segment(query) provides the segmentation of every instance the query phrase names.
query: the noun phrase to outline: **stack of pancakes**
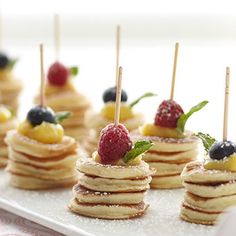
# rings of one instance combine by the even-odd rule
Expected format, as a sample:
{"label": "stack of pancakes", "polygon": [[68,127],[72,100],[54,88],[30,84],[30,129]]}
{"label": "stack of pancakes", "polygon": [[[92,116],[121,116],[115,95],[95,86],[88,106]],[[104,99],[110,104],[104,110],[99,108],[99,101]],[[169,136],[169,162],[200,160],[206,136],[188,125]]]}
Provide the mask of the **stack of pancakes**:
{"label": "stack of pancakes", "polygon": [[167,189],[178,188],[182,187],[182,183],[180,175],[183,169],[187,163],[191,161],[196,159],[198,152],[198,138],[194,136],[190,135],[188,137],[180,139],[168,138],[163,138],[155,136],[142,136],[136,132],[132,134],[132,139],[136,140],[141,139],[145,139],[150,140],[154,143],[151,149],[147,151],[143,157],[143,160],[147,162],[150,166],[156,170],[156,172],[152,178],[151,188],[162,189]]}
{"label": "stack of pancakes", "polygon": [[52,144],[45,144],[29,138],[20,134],[15,130],[13,131],[9,131],[6,138],[6,143],[8,144],[9,158],[7,169],[10,173],[10,183],[16,187],[26,189],[44,189],[69,186],[75,183],[77,179],[77,174],[74,168],[77,158],[76,150],[77,146],[76,141],[70,137],[64,136],[62,141],[60,143]]}
{"label": "stack of pancakes", "polygon": [[0,168],[5,167],[7,165],[8,155],[8,151],[7,146],[4,140],[7,132],[10,130],[15,129],[17,125],[17,120],[14,118],[11,119],[5,122],[1,123],[0,124]]}
{"label": "stack of pancakes", "polygon": [[46,102],[47,106],[51,107],[55,112],[65,111],[69,111],[72,112],[72,116],[68,119],[65,120],[61,123],[64,128],[65,132],[65,134],[74,138],[79,141],[83,141],[84,138],[90,135],[90,131],[85,125],[85,114],[90,107],[90,103],[87,98],[83,95],[74,90],[71,91],[60,91],[62,92],[56,91],[58,92],[47,94],[46,92]]}
{"label": "stack of pancakes", "polygon": [[4,79],[0,78],[0,87],[1,103],[11,108],[15,111],[17,111],[18,107],[18,101],[19,95],[22,89],[22,82],[19,80],[12,78],[8,78]]}
{"label": "stack of pancakes", "polygon": [[211,225],[215,223],[219,215],[227,208],[231,206],[236,205],[236,172],[232,172],[217,170],[206,170],[201,162],[196,161],[191,163],[187,164],[182,173],[182,177],[186,191],[181,209],[181,218],[189,222],[201,224]]}
{"label": "stack of pancakes", "polygon": [[[85,121],[88,128],[91,129],[91,133],[90,138],[89,136],[84,144],[84,147],[86,151],[89,155],[93,155],[91,154],[96,151],[97,148],[101,130],[107,125],[114,121],[108,119],[100,113],[95,113],[91,111],[87,113]],[[144,120],[144,116],[140,113],[135,113],[133,118],[132,118],[122,121],[122,124],[130,131],[137,129],[139,126],[143,124]]]}
{"label": "stack of pancakes", "polygon": [[153,173],[149,168],[148,164],[142,161],[139,165],[135,166],[104,165],[96,162],[91,158],[90,160],[80,160],[78,163],[79,180],[78,184],[74,186],[73,190],[74,196],[69,205],[70,210],[81,215],[98,218],[109,219],[127,219],[140,216],[145,212],[148,206],[143,200],[146,192],[149,188],[149,184],[151,180],[151,174]]}

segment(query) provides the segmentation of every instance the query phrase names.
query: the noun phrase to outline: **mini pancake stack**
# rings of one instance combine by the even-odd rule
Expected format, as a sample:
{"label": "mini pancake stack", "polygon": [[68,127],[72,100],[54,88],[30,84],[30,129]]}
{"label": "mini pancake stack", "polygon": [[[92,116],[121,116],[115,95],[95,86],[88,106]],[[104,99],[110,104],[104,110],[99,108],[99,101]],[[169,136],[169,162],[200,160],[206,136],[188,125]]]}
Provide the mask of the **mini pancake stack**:
{"label": "mini pancake stack", "polygon": [[[74,138],[79,141],[84,141],[82,140],[90,135],[90,131],[85,125],[85,114],[90,108],[90,103],[88,99],[82,94],[78,92],[73,83],[73,77],[77,75],[77,67],[69,68],[65,67],[64,65],[58,62],[54,62],[50,67],[47,76],[48,79],[45,88],[46,105],[52,108],[56,112],[65,111],[70,111],[72,114],[69,120],[65,120],[61,123],[65,130],[65,134]],[[39,100],[39,95],[36,99],[37,104]]]}
{"label": "mini pancake stack", "polygon": [[11,113],[6,107],[2,106],[0,106],[0,168],[7,166],[8,154],[7,146],[4,140],[6,133],[10,130],[15,129],[17,125],[17,121],[15,117],[13,117]]}
{"label": "mini pancake stack", "polygon": [[143,200],[146,192],[149,188],[149,184],[151,180],[151,174],[152,172],[144,161],[141,161],[139,165],[130,166],[122,165],[107,165],[96,162],[92,157],[90,160],[83,161],[79,161],[77,166],[79,174],[79,180],[78,184],[74,186],[73,190],[74,196],[69,205],[70,210],[81,215],[98,218],[111,219],[127,219],[140,216],[145,212],[148,206]]}
{"label": "mini pancake stack", "polygon": [[108,219],[129,219],[143,215],[149,205],[144,202],[144,196],[149,187],[153,170],[150,169],[148,164],[141,160],[142,154],[148,150],[153,144],[148,141],[139,141],[133,144],[130,138],[129,132],[124,125],[119,123],[120,114],[121,90],[121,81],[122,69],[120,66],[116,89],[115,98],[116,102],[115,111],[115,122],[106,126],[101,132],[97,150],[92,157],[86,160],[79,160],[77,166],[79,174],[79,179],[78,184],[74,186],[73,191],[74,195],[69,204],[69,209],[73,212],[82,215],[90,217]]}
{"label": "mini pancake stack", "polygon": [[51,144],[43,143],[28,137],[15,130],[8,132],[6,139],[9,149],[9,161],[7,166],[7,170],[10,174],[10,184],[16,187],[26,189],[45,189],[71,186],[77,180],[77,176],[74,170],[74,166],[77,159],[77,155],[76,150],[77,146],[75,140],[70,137],[64,136],[60,142]]}
{"label": "mini pancake stack", "polygon": [[189,222],[193,223],[211,225],[215,223],[219,215],[227,208],[231,206],[236,205],[236,172],[217,170],[211,170],[205,169],[201,162],[192,162],[187,164],[183,171],[182,176],[186,190],[183,203],[181,209],[181,218]]}
{"label": "mini pancake stack", "polygon": [[156,173],[153,175],[151,184],[150,184],[152,188],[165,189],[174,188],[178,188],[182,187],[182,181],[180,175],[185,165],[189,162],[196,159],[198,152],[198,138],[194,136],[190,135],[184,138],[175,139],[173,138],[165,138],[154,136],[141,136],[134,133],[133,138],[134,140],[142,138],[143,139],[151,140],[153,144],[152,148],[146,152],[143,158],[150,166],[156,170]]}
{"label": "mini pancake stack", "polygon": [[189,112],[185,114],[179,104],[172,100],[164,100],[159,107],[155,117],[154,124],[150,123],[144,124],[139,130],[132,133],[132,139],[134,140],[143,139],[152,141],[153,145],[151,149],[147,151],[143,158],[150,166],[156,170],[156,172],[152,179],[151,186],[152,188],[161,189],[170,189],[183,187],[180,175],[185,165],[189,162],[195,160],[198,154],[198,148],[199,138],[195,136],[189,131],[184,130],[185,123],[178,122],[183,118],[188,117],[193,113],[192,110],[195,112],[199,110],[207,104],[206,100],[193,107]]}
{"label": "mini pancake stack", "polygon": [[5,54],[1,53],[0,54],[0,85],[1,103],[10,107],[16,112],[18,108],[18,98],[23,86],[22,85],[22,81],[19,80],[13,77],[12,70],[16,60],[10,60]]}

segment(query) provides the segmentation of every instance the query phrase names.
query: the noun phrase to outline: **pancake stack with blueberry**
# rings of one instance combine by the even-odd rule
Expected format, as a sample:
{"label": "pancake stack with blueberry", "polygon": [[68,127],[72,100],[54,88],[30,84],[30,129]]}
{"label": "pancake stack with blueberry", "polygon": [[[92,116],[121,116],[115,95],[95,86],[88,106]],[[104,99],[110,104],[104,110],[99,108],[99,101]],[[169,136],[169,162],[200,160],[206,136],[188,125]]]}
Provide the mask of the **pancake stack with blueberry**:
{"label": "pancake stack with blueberry", "polygon": [[22,82],[14,77],[13,72],[12,73],[15,63],[18,61],[15,59],[11,59],[5,54],[1,52],[0,53],[0,85],[1,101],[4,105],[9,106],[15,112],[16,112],[18,108],[18,98],[20,93],[22,89]]}
{"label": "pancake stack with blueberry", "polygon": [[77,145],[75,139],[64,135],[64,128],[58,123],[68,117],[69,113],[67,112],[54,113],[54,111],[44,105],[44,85],[43,87],[44,81],[42,62],[42,45],[40,46],[41,56],[41,89],[40,104],[29,111],[27,115],[26,120],[19,124],[17,130],[10,131],[7,133],[6,142],[8,144],[9,158],[7,169],[10,174],[10,184],[16,187],[26,189],[44,189],[68,186],[74,184],[77,179],[74,167],[77,157]]}
{"label": "pancake stack with blueberry", "polygon": [[[183,203],[181,209],[181,218],[186,221],[194,223],[210,225],[215,224],[219,215],[224,212],[226,208],[236,205],[236,144],[228,140],[227,139],[227,125],[224,125],[224,130],[223,141],[217,141],[210,136],[199,132],[198,136],[202,139],[206,152],[205,160],[201,162],[199,161],[192,162],[186,165],[181,175],[184,182],[184,186],[186,190]],[[227,116],[225,112],[224,124],[226,124]],[[226,94],[228,89],[226,85]],[[229,75],[229,69],[227,69],[228,73]]]}
{"label": "pancake stack with blueberry", "polygon": [[4,140],[6,133],[10,130],[15,129],[17,125],[17,121],[13,113],[6,107],[2,105],[0,105],[0,168],[7,166],[8,154],[7,146]]}
{"label": "pancake stack with blueberry", "polygon": [[65,134],[74,138],[79,141],[82,141],[85,137],[89,136],[89,131],[85,124],[85,115],[86,111],[90,108],[90,103],[86,97],[82,93],[78,92],[73,83],[73,77],[77,75],[78,68],[74,67],[69,68],[60,63],[61,62],[56,62],[50,66],[47,76],[47,83],[45,87],[46,105],[50,107],[57,112],[64,110],[70,111],[72,114],[70,119],[62,121],[62,125],[65,130]]}
{"label": "pancake stack with blueberry", "polygon": [[[185,130],[185,126],[188,119],[192,114],[198,111],[206,105],[208,101],[204,101],[193,107],[186,113],[184,113],[183,109],[177,102],[173,100],[173,96],[175,76],[173,76],[172,85],[171,96],[169,100],[164,100],[159,106],[153,123],[147,123],[140,127],[139,131],[132,134],[133,140],[140,139],[152,140],[153,144],[152,148],[145,154],[143,159],[153,168],[155,168],[156,172],[152,179],[151,186],[152,188],[163,189],[182,188],[182,183],[180,175],[185,165],[189,162],[196,159],[198,152],[198,144],[199,140],[192,132]],[[176,49],[178,49],[178,44],[176,44]],[[175,60],[177,54],[175,52]]]}
{"label": "pancake stack with blueberry", "polygon": [[[86,117],[86,122],[87,126],[93,130],[93,134],[87,139],[84,146],[87,152],[91,154],[95,151],[97,146],[100,133],[103,127],[112,122],[114,118],[115,110],[116,91],[116,87],[112,87],[105,90],[103,96],[104,106],[99,113],[89,112]],[[155,95],[152,93],[146,93],[134,101],[130,103],[127,102],[128,96],[126,92],[122,89],[121,100],[120,121],[124,124],[129,131],[137,129],[144,122],[144,118],[143,114],[135,112],[134,107],[141,99]]]}
{"label": "pancake stack with blueberry", "polygon": [[[100,138],[97,151],[93,153],[92,158],[84,160],[78,160],[77,167],[79,174],[79,180],[73,189],[74,196],[68,205],[71,211],[78,214],[91,217],[109,219],[127,219],[143,215],[149,205],[144,202],[145,194],[149,188],[149,184],[151,180],[151,174],[153,174],[153,170],[150,170],[148,164],[141,160],[142,154],[152,146],[151,142],[147,141],[139,141],[132,143],[128,131],[125,126],[119,123],[119,105],[116,106],[116,114],[115,122],[106,126],[101,132]],[[118,87],[117,104],[120,100],[120,80],[119,78]]]}

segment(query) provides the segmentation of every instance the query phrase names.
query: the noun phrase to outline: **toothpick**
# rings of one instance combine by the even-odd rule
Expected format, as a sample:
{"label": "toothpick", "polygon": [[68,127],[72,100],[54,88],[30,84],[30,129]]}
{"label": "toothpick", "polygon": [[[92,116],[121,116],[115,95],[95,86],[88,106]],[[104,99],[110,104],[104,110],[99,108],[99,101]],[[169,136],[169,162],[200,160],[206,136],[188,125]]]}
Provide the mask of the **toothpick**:
{"label": "toothpick", "polygon": [[117,79],[116,90],[116,98],[115,115],[115,119],[114,121],[116,127],[119,124],[120,112],[121,97],[122,81],[122,67],[119,67],[118,80]]}
{"label": "toothpick", "polygon": [[44,73],[43,58],[43,44],[40,44],[40,67],[41,81],[40,96],[40,106],[42,106],[42,108],[45,104],[45,82]]}
{"label": "toothpick", "polygon": [[60,19],[58,14],[54,14],[54,44],[55,56],[55,60],[58,61],[59,59],[60,43]]}
{"label": "toothpick", "polygon": [[175,47],[174,62],[173,67],[172,80],[171,87],[171,91],[170,100],[173,100],[174,96],[175,83],[176,75],[176,70],[177,64],[178,54],[179,44],[180,43],[176,42]]}
{"label": "toothpick", "polygon": [[0,8],[0,50],[4,49],[3,48],[3,25],[2,12]]}
{"label": "toothpick", "polygon": [[223,141],[226,141],[227,140],[228,124],[228,106],[229,90],[230,74],[230,68],[228,67],[226,67],[226,73],[225,88],[224,105],[224,113],[223,130]]}
{"label": "toothpick", "polygon": [[116,36],[116,83],[117,83],[119,75],[119,67],[120,61],[119,63],[120,57],[120,25],[117,25]]}

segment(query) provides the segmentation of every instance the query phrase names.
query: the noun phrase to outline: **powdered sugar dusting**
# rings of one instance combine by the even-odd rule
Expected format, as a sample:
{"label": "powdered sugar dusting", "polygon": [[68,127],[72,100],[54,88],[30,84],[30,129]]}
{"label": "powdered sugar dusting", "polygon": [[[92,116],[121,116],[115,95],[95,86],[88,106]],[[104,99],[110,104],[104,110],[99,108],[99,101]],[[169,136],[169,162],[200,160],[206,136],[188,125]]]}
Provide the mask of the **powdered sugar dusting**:
{"label": "powdered sugar dusting", "polygon": [[[19,190],[8,186],[7,174],[0,170],[0,206],[5,206],[3,200],[15,208],[22,208],[38,214],[35,219],[37,223],[39,217],[46,217],[55,222],[63,224],[64,228],[64,231],[60,230],[54,224],[54,228],[67,235],[90,235],[103,236],[105,235],[120,236],[126,235],[133,236],[137,235],[142,236],[156,235],[161,236],[181,236],[185,235],[190,236],[211,236],[214,231],[214,227],[209,227],[200,225],[190,224],[179,219],[180,206],[183,199],[184,190],[150,190],[146,196],[146,199],[150,206],[145,215],[140,218],[129,220],[118,220],[112,221],[87,218],[73,214],[67,209],[67,205],[72,196],[71,188],[45,191],[31,191]],[[78,233],[79,229],[85,231],[87,233]]]}

